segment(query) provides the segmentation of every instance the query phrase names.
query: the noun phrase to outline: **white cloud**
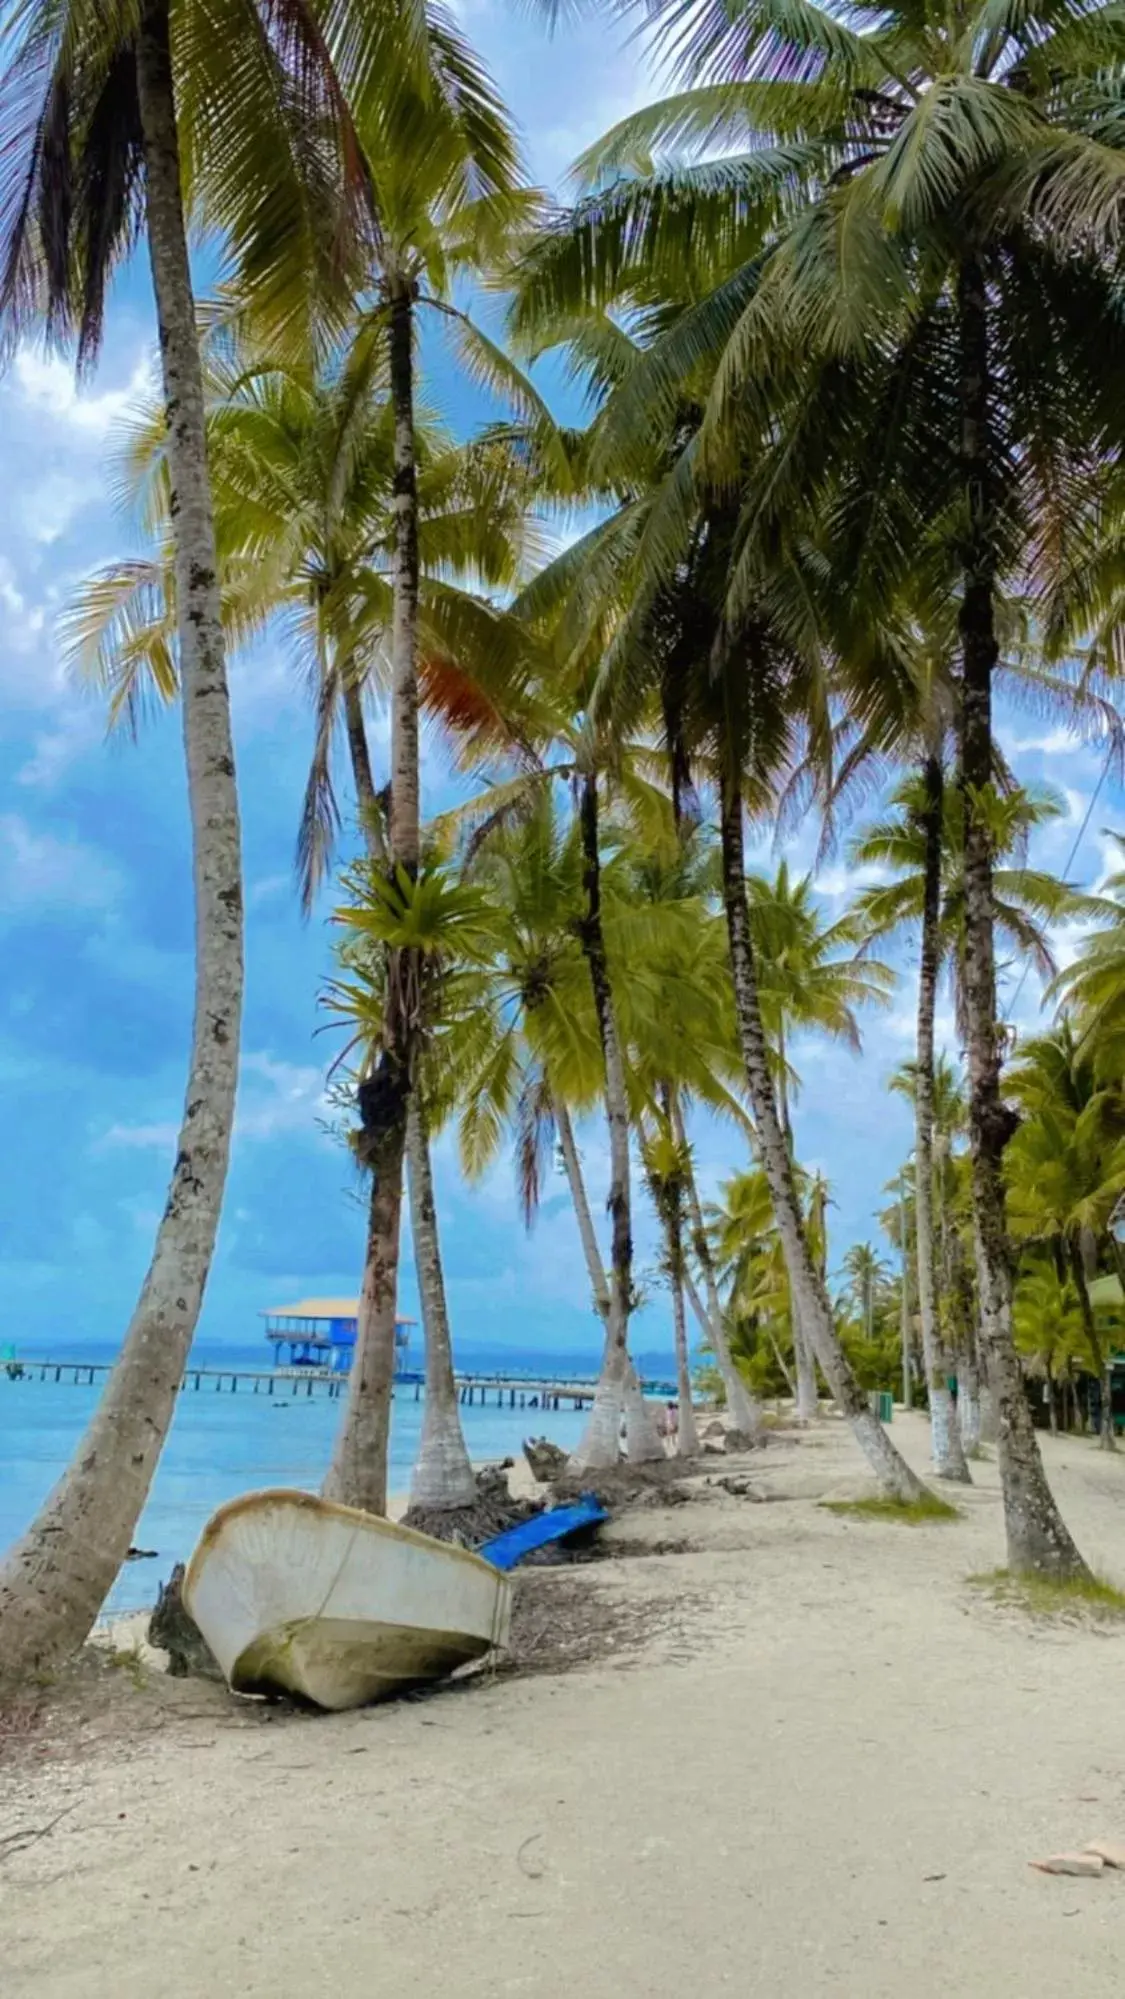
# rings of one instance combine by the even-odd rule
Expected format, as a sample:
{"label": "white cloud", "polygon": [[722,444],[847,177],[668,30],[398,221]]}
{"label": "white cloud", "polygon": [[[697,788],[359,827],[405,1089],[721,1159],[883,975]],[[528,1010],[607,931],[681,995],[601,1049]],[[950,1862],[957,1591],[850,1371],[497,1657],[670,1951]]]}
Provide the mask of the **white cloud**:
{"label": "white cloud", "polygon": [[247,897],[248,907],[255,907],[293,892],[293,877],[289,874],[277,874],[262,878],[250,885]]}
{"label": "white cloud", "polygon": [[6,557],[0,556],[0,607],[4,614],[4,639],[7,648],[24,655],[36,647],[44,632],[45,614],[42,607],[30,604],[21,588],[12,565]]}
{"label": "white cloud", "polygon": [[61,710],[55,726],[41,732],[34,738],[31,755],[16,773],[16,782],[31,789],[50,789],[78,757],[105,737],[105,718],[89,703],[77,703]]}
{"label": "white cloud", "polygon": [[21,508],[22,526],[34,541],[44,547],[49,547],[61,538],[79,513],[103,497],[103,482],[93,475],[83,476],[55,469],[26,491]]}
{"label": "white cloud", "polygon": [[849,896],[866,887],[884,885],[893,878],[889,870],[875,863],[850,866],[845,863],[834,863],[820,870],[814,878],[814,888],[825,898],[834,900]]}
{"label": "white cloud", "polygon": [[80,908],[108,908],[119,898],[123,884],[117,870],[94,849],[80,843],[35,830],[21,815],[11,813],[0,816],[0,906],[9,909]]}
{"label": "white cloud", "polygon": [[1080,737],[1064,727],[1055,727],[1042,735],[1022,737],[1013,731],[1001,728],[998,732],[1000,744],[1006,756],[1012,758],[1018,755],[1037,753],[1046,756],[1077,754],[1087,750],[1089,746]]}
{"label": "white cloud", "polygon": [[[278,1060],[264,1052],[250,1052],[242,1056],[235,1134],[238,1139],[250,1141],[271,1140],[286,1134],[318,1134],[318,1121],[328,1115],[322,1069]],[[114,1123],[102,1136],[97,1144],[135,1150],[168,1149],[176,1143],[179,1125],[167,1119],[137,1124]]]}
{"label": "white cloud", "polygon": [[141,1150],[148,1149],[168,1150],[174,1146],[178,1137],[178,1125],[169,1121],[132,1126],[116,1123],[108,1129],[100,1141],[102,1145]]}
{"label": "white cloud", "polygon": [[149,394],[153,386],[152,366],[147,354],[139,358],[125,387],[96,392],[78,387],[73,368],[60,356],[46,354],[36,348],[22,347],[14,359],[14,378],[23,399],[32,409],[93,438],[103,438],[115,423]]}
{"label": "white cloud", "polygon": [[240,1102],[236,1123],[236,1136],[249,1139],[273,1138],[285,1132],[317,1132],[319,1121],[331,1115],[322,1068],[276,1060],[267,1053],[251,1053],[242,1056]]}

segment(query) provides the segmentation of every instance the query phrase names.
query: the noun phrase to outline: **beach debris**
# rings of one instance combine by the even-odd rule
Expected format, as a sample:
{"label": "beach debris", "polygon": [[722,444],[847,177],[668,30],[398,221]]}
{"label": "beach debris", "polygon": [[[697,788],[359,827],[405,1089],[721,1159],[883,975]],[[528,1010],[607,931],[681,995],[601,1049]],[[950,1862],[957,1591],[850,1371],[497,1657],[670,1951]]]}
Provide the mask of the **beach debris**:
{"label": "beach debris", "polygon": [[1101,1855],[1092,1851],[1080,1852],[1061,1852],[1040,1860],[1033,1860],[1028,1864],[1037,1870],[1048,1874],[1096,1878],[1102,1874],[1105,1864]]}
{"label": "beach debris", "polygon": [[557,1445],[542,1437],[537,1439],[531,1438],[525,1440],[523,1447],[524,1456],[535,1479],[542,1484],[550,1484],[564,1474],[567,1462],[567,1453]]}
{"label": "beach debris", "polygon": [[703,1439],[703,1454],[718,1454],[725,1455],[727,1450],[727,1440],[725,1431],[721,1431],[717,1434],[706,1434]]}
{"label": "beach debris", "polygon": [[185,1565],[177,1562],[167,1583],[159,1586],[157,1601],[148,1623],[147,1636],[149,1644],[166,1652],[168,1659],[167,1672],[174,1677],[196,1677],[221,1681],[225,1678],[199,1629],[183,1604],[182,1593]]}
{"label": "beach debris", "polygon": [[731,1427],[725,1432],[726,1448],[729,1453],[743,1453],[760,1448],[765,1439],[765,1432],[760,1440],[756,1440],[743,1430],[736,1427]]}
{"label": "beach debris", "polygon": [[5,1861],[39,1841],[50,1836],[58,1825],[77,1808],[73,1804],[61,1810],[47,1823],[39,1827],[23,1827],[0,1838],[0,1862]]}
{"label": "beach debris", "polygon": [[543,1511],[543,1499],[515,1498],[511,1492],[506,1472],[501,1466],[484,1466],[476,1475],[477,1499],[471,1505],[449,1509],[440,1509],[427,1506],[411,1506],[403,1516],[403,1525],[433,1538],[474,1550],[487,1541]]}
{"label": "beach debris", "polygon": [[1125,1843],[1109,1841],[1091,1841],[1083,1849],[1086,1854],[1099,1857],[1107,1868],[1117,1870],[1125,1870]]}
{"label": "beach debris", "polygon": [[721,1419],[715,1418],[705,1426],[701,1432],[701,1436],[704,1440],[708,1439],[721,1438],[726,1439],[726,1426]]}
{"label": "beach debris", "polygon": [[128,1561],[152,1559],[158,1559],[160,1551],[130,1546],[125,1558]]}
{"label": "beach debris", "polygon": [[768,1495],[760,1488],[754,1485],[748,1477],[726,1476],[707,1480],[708,1484],[735,1497],[748,1499],[758,1503],[764,1503]]}

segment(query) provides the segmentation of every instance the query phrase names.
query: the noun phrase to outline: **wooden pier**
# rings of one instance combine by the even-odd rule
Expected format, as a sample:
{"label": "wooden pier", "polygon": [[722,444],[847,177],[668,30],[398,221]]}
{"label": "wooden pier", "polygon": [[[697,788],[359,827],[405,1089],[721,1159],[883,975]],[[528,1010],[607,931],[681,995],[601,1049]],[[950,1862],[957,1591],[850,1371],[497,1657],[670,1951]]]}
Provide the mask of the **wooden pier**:
{"label": "wooden pier", "polygon": [[[346,1392],[347,1372],[301,1366],[272,1370],[216,1368],[188,1365],[180,1384],[180,1393],[238,1393],[308,1399],[319,1393],[336,1400]],[[593,1380],[536,1378],[522,1376],[459,1374],[455,1379],[461,1405],[548,1411],[585,1409],[592,1403],[596,1386]],[[25,1380],[93,1386],[110,1372],[112,1364],[11,1356],[0,1362],[0,1387],[7,1382]],[[420,1402],[425,1379],[419,1371],[396,1375],[395,1390]],[[648,1392],[660,1392],[667,1384],[645,1383]]]}

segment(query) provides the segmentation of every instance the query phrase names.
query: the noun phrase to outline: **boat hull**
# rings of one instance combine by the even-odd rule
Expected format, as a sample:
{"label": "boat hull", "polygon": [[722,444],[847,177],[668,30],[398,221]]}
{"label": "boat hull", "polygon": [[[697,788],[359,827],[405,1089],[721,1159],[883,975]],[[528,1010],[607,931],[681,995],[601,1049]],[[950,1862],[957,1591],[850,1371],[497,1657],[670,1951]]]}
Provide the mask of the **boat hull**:
{"label": "boat hull", "polygon": [[510,1586],[506,1578],[477,1556],[389,1522],[294,1490],[249,1494],[220,1509],[207,1526],[184,1578],[184,1602],[234,1690],[249,1693],[287,1692],[334,1711],[370,1703],[449,1673],[506,1641],[510,1612]]}

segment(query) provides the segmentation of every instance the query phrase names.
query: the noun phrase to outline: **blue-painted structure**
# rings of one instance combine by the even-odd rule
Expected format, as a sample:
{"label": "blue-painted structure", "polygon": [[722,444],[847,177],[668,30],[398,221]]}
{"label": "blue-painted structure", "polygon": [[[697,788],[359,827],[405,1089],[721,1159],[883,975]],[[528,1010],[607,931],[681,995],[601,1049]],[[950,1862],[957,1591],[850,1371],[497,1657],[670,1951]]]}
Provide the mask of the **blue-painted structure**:
{"label": "blue-painted structure", "polygon": [[[304,1299],[283,1307],[270,1308],[262,1314],[266,1322],[265,1335],[274,1346],[275,1364],[280,1367],[313,1367],[343,1374],[349,1371],[356,1341],[358,1322],[358,1299],[318,1298]],[[410,1373],[410,1341],[414,1320],[396,1318],[396,1379],[405,1379]]]}
{"label": "blue-painted structure", "polygon": [[477,1552],[495,1568],[508,1572],[535,1549],[567,1539],[578,1532],[591,1530],[602,1524],[610,1515],[593,1494],[583,1494],[577,1502],[543,1511],[483,1544]]}

